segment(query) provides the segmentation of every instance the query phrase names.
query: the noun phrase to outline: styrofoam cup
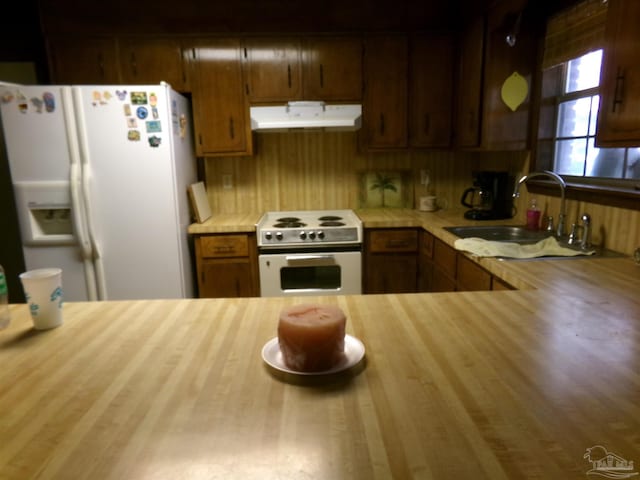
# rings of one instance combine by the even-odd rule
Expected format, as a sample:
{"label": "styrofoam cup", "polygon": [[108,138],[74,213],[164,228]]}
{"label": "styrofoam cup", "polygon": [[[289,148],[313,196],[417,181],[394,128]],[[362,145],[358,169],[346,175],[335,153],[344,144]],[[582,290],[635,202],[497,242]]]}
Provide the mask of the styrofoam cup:
{"label": "styrofoam cup", "polygon": [[62,288],[62,270],[59,268],[45,268],[27,271],[19,275],[21,280],[35,329],[41,330],[53,328],[61,325],[63,320],[62,315],[63,293]]}

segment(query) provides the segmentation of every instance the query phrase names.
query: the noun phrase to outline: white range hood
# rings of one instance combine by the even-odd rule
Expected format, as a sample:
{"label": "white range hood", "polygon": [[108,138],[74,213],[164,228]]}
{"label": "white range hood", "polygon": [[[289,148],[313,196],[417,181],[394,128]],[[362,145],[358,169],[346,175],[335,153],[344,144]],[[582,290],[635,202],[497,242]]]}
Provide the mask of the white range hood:
{"label": "white range hood", "polygon": [[358,130],[361,125],[362,105],[327,105],[323,102],[301,101],[299,102],[290,102],[286,105],[280,106],[260,106],[250,107],[251,126],[253,131],[287,131],[291,129],[316,129],[346,131]]}

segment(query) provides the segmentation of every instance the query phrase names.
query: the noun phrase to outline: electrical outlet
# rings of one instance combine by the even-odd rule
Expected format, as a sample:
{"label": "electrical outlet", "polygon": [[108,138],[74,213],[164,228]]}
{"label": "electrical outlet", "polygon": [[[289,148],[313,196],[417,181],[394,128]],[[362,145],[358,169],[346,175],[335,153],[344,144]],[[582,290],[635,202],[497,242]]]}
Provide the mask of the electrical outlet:
{"label": "electrical outlet", "polygon": [[223,189],[231,189],[233,188],[233,184],[232,175],[230,174],[223,174],[222,177],[222,183]]}

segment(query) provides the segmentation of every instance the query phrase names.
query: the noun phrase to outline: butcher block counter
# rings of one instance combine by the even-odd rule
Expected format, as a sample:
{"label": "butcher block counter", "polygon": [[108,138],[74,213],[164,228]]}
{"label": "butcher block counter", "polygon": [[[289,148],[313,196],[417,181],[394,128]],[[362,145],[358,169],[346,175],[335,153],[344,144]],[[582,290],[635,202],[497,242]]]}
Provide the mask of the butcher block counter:
{"label": "butcher block counter", "polygon": [[279,312],[302,298],[208,299],[65,303],[63,326],[42,333],[33,330],[26,305],[11,305],[12,325],[0,333],[0,477],[4,479],[391,479],[584,479],[606,467],[596,462],[608,455],[636,473],[640,466],[640,303],[637,283],[624,292],[622,305],[600,296],[575,296],[538,290],[317,297],[303,299],[339,306],[347,315],[347,333],[361,340],[367,349],[363,360],[349,369],[332,375],[302,376],[281,372],[262,361],[261,348],[275,336]]}

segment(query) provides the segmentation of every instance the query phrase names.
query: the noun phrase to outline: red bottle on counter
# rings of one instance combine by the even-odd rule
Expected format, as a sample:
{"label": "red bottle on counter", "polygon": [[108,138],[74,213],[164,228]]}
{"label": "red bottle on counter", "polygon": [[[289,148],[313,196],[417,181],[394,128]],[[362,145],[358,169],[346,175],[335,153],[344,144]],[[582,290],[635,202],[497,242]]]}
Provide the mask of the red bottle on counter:
{"label": "red bottle on counter", "polygon": [[541,213],[537,206],[537,199],[532,199],[526,213],[526,225],[528,229],[533,230],[537,230],[539,229]]}

